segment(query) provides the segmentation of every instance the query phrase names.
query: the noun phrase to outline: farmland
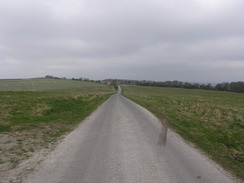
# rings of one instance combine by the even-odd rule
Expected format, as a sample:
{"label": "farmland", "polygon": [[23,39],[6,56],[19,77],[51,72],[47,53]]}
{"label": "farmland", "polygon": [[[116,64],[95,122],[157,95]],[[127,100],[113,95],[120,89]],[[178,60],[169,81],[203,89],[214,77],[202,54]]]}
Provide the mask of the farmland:
{"label": "farmland", "polygon": [[84,93],[87,92],[94,92],[98,91],[99,92],[104,91],[106,92],[112,88],[107,87],[109,86],[104,85],[100,85],[89,82],[79,81],[70,80],[46,79],[8,79],[4,80],[0,80],[0,91],[42,91],[71,92],[75,92],[75,91]]}
{"label": "farmland", "polygon": [[113,87],[106,85],[86,82],[66,80],[42,79],[30,79],[26,80],[0,80],[0,176],[4,176],[10,170],[15,168],[23,161],[31,157],[34,153],[44,149],[49,149],[65,134],[69,132],[73,129],[86,117],[113,94],[115,91]]}
{"label": "farmland", "polygon": [[201,90],[192,90],[172,88],[147,87],[137,86],[123,86],[123,95],[143,106],[160,118],[167,116],[169,119],[169,123],[170,127],[187,140],[192,142],[197,147],[203,151],[214,160],[243,180],[244,178],[243,171],[244,173],[244,94],[236,93]]}

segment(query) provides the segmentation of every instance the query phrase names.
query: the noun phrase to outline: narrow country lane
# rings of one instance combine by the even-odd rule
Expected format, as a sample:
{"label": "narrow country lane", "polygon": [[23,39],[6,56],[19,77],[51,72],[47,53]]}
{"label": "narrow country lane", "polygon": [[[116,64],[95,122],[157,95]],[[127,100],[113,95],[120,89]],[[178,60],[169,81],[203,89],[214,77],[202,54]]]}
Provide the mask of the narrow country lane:
{"label": "narrow country lane", "polygon": [[36,170],[29,175],[24,182],[35,183],[112,183],[171,183],[230,183],[234,181],[215,164],[196,150],[186,143],[176,134],[170,130],[167,131],[167,139],[165,138],[166,130],[162,130],[162,126],[158,119],[146,110],[122,96],[119,93],[114,95],[100,107],[76,129],[66,137],[48,157],[38,166]]}

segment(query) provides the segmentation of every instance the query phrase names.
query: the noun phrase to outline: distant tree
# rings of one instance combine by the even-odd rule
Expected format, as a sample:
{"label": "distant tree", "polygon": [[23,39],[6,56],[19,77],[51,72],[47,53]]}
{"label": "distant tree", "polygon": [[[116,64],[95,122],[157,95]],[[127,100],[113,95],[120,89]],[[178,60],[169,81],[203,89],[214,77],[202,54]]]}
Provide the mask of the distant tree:
{"label": "distant tree", "polygon": [[115,89],[118,90],[118,87],[117,80],[113,80],[111,83],[112,87],[113,85]]}
{"label": "distant tree", "polygon": [[45,78],[51,79],[55,78],[51,75],[46,75]]}
{"label": "distant tree", "polygon": [[244,92],[244,82],[239,82],[241,81],[237,82],[231,82],[230,85],[229,89],[230,88],[229,90],[232,92]]}

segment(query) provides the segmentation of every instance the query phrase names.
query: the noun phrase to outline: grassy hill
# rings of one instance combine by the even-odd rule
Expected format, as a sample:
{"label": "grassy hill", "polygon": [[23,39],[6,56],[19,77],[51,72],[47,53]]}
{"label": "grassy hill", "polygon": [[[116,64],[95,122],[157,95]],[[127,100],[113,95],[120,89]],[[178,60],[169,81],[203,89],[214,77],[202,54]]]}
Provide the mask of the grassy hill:
{"label": "grassy hill", "polygon": [[73,92],[77,91],[86,92],[92,92],[99,91],[99,92],[103,91],[107,92],[112,90],[112,87],[107,86],[107,85],[88,82],[82,81],[67,80],[53,79],[8,79],[4,80],[0,80],[0,91],[62,91]]}

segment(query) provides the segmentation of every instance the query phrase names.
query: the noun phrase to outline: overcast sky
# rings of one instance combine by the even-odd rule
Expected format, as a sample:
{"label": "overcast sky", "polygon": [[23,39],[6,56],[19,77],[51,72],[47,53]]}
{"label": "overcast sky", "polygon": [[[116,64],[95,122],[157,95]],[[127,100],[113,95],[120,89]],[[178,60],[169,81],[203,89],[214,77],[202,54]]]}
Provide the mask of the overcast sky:
{"label": "overcast sky", "polygon": [[205,82],[244,81],[244,0],[0,0],[0,78],[26,78],[53,75],[61,77],[88,77],[92,79],[103,79],[112,78],[165,81],[170,80],[177,80],[195,82]]}

